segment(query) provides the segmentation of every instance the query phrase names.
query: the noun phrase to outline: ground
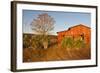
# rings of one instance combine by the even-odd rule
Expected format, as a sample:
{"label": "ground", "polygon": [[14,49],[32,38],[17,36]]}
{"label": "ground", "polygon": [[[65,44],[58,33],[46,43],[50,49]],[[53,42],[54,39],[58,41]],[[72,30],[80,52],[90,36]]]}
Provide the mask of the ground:
{"label": "ground", "polygon": [[70,50],[70,53],[67,49],[59,47],[57,43],[53,45],[46,49],[37,49],[27,48],[23,48],[23,62],[31,62],[46,61],[54,61],[69,60],[79,60],[86,59],[90,59],[91,57],[90,49],[89,48],[87,49],[83,48],[79,50],[74,49]]}

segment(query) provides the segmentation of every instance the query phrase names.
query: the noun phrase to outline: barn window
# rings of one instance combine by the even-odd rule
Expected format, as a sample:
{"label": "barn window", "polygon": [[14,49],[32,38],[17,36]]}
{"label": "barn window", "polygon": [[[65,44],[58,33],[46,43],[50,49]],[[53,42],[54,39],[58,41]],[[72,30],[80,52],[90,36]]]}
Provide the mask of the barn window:
{"label": "barn window", "polygon": [[68,28],[69,31],[71,28]]}
{"label": "barn window", "polygon": [[79,35],[81,36],[82,40],[84,40],[84,34]]}
{"label": "barn window", "polygon": [[61,35],[62,38],[66,36],[65,35]]}

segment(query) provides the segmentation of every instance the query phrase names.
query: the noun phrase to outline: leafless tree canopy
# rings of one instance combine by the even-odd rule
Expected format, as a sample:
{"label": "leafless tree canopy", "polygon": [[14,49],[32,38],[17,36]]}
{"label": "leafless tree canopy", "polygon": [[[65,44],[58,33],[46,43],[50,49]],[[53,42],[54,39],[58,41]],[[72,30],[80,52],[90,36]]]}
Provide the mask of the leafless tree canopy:
{"label": "leafless tree canopy", "polygon": [[38,33],[39,34],[45,34],[46,35],[47,34],[54,29],[54,25],[55,21],[54,20],[51,16],[46,13],[42,14],[38,15],[38,16],[35,20],[34,18],[31,24],[32,26],[32,30]]}

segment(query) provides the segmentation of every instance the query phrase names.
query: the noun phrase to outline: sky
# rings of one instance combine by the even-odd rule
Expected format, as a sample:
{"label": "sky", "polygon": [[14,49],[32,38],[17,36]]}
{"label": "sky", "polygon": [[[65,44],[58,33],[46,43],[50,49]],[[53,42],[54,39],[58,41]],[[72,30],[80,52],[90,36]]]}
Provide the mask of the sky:
{"label": "sky", "polygon": [[56,35],[57,33],[56,32],[62,31],[66,30],[71,27],[79,24],[83,24],[89,27],[91,26],[91,14],[90,13],[86,13],[80,12],[82,13],[78,12],[60,12],[56,11],[58,12],[54,11],[43,11],[29,10],[23,10],[23,13],[22,20],[23,18],[22,23],[23,28],[21,29],[23,29],[23,33],[33,33],[35,32],[31,29],[31,25],[30,25],[32,21],[32,20],[37,18],[39,14],[47,13],[49,15],[54,18],[55,22],[54,27],[54,29],[51,33]]}

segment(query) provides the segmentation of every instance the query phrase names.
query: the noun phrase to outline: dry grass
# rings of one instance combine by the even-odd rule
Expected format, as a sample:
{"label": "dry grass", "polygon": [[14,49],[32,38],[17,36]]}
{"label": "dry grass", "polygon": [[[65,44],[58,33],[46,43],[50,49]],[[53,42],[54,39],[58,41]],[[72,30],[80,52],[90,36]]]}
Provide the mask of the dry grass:
{"label": "dry grass", "polygon": [[70,50],[70,55],[69,55],[67,50],[65,48],[61,48],[57,46],[59,45],[55,44],[49,47],[49,48],[45,50],[43,49],[34,49],[24,48],[23,51],[24,51],[23,54],[23,62],[31,62],[46,61],[52,61],[67,60],[75,60],[90,59],[91,58],[91,54],[90,49],[84,49],[86,48],[78,50],[74,49]]}

